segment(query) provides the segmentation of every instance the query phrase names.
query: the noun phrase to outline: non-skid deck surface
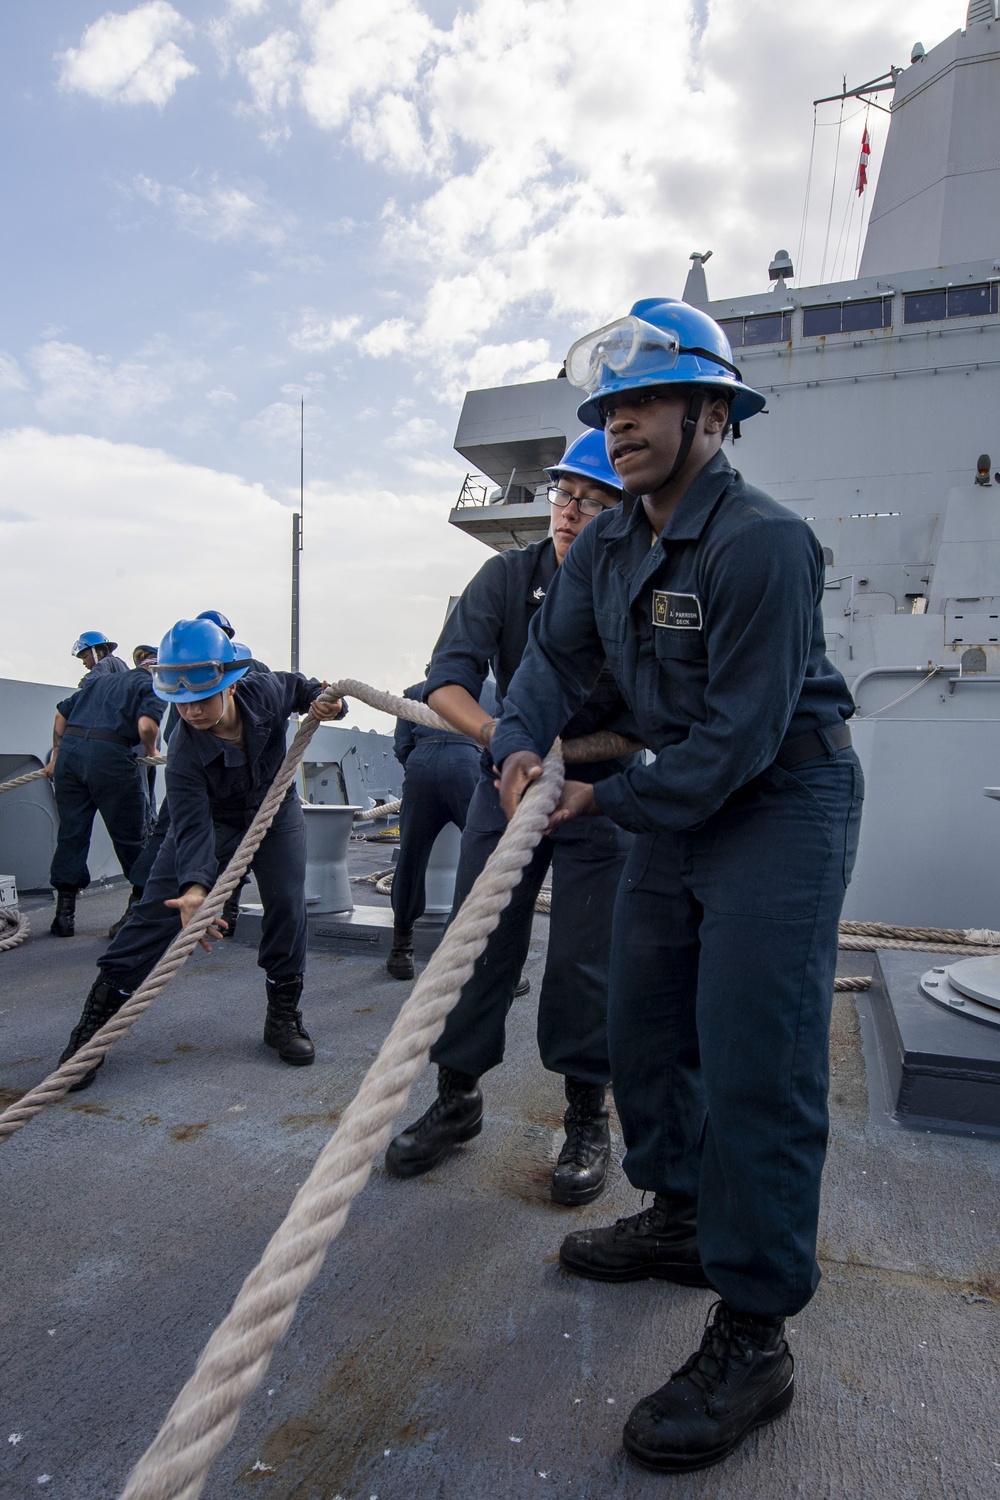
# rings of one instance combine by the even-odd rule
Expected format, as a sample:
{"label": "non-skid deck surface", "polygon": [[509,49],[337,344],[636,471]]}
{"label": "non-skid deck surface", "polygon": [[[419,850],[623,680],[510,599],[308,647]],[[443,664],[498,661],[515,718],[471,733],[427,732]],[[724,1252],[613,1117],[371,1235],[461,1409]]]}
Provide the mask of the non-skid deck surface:
{"label": "non-skid deck surface", "polygon": [[[823,1285],[789,1334],[797,1360],[797,1403],[722,1467],[678,1479],[638,1471],[620,1453],[620,1428],[633,1401],[659,1384],[696,1346],[711,1295],[649,1282],[613,1288],[564,1277],[555,1262],[562,1234],[638,1207],[618,1168],[606,1198],[581,1212],[552,1207],[545,1186],[559,1142],[560,1088],[538,1063],[532,1025],[547,924],[538,918],[529,967],[533,993],[513,1008],[507,1062],[488,1079],[485,1133],[447,1166],[412,1184],[389,1180],[378,1165],[227,1449],[211,1471],[205,1495],[273,1500],[647,1500],[977,1500],[1000,1493],[998,1144],[871,1124],[854,1004],[838,998],[834,1026],[833,1135],[822,1221]],[[304,1013],[319,1050],[314,1068],[289,1070],[260,1044],[264,980],[246,947],[220,943],[211,955],[198,954],[110,1058],[93,1089],[52,1106],[0,1151],[2,1270],[0,1277],[0,1492],[6,1500],[113,1500],[277,1224],[378,1048],[409,986],[391,980],[373,957],[312,957]],[[103,891],[81,900],[76,940],[48,937],[49,910],[35,913],[36,936],[0,959],[0,1095],[7,1102],[51,1069],[75,1020],[122,895]],[[387,863],[385,851],[367,845],[351,854],[356,871]],[[429,1074],[417,1086],[408,1116],[418,1114],[432,1094]]]}

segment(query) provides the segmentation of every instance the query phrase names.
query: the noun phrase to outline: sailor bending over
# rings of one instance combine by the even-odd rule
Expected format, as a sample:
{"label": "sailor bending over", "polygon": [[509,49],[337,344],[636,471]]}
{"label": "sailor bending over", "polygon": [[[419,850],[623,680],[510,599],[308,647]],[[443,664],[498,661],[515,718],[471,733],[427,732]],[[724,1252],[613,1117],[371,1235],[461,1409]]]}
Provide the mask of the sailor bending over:
{"label": "sailor bending over", "polygon": [[[99,962],[99,973],[60,1061],[65,1062],[103,1026],[147,976],[178,932],[193,918],[247,830],[284,758],[288,716],[308,712],[318,720],[337,719],[347,712],[344,702],[317,703],[324,684],[296,673],[252,673],[224,632],[213,621],[179,621],[161,641],[153,686],[160,700],[177,704],[181,721],[171,737],[166,782],[171,821],[141,898]],[[299,1009],[306,958],[305,825],[297,788],[292,782],[251,864],[264,906],[258,964],[267,974],[264,1040],[287,1063],[304,1066],[314,1061],[314,1050]],[[81,1089],[92,1083],[100,1063],[73,1087]],[[225,925],[221,916],[208,934],[219,938]]]}
{"label": "sailor bending over", "polygon": [[540,757],[587,696],[607,660],[656,760],[588,784],[569,778],[551,822],[552,835],[607,818],[636,835],[615,909],[609,1002],[609,1045],[615,1097],[627,1148],[623,1169],[635,1188],[655,1195],[651,1206],[611,1227],[569,1235],[560,1262],[571,1273],[613,1283],[651,1277],[715,1289],[721,1297],[700,1348],[659,1391],[637,1403],[624,1430],[625,1447],[640,1462],[661,1470],[696,1469],[717,1461],[791,1403],[794,1377],[783,1321],[803,1308],[817,1287],[816,1238],[821,1176],[827,1139],[828,1037],[840,910],[855,858],[863,787],[847,724],[854,703],[826,654],[822,612],[824,565],[817,538],[803,521],[743,480],[720,451],[726,429],[761,410],[765,398],[743,384],[721,327],[686,303],[654,299],[574,345],[566,361],[569,378],[589,392],[579,418],[604,431],[614,468],[633,503],[597,519],[574,545],[557,573],[508,696],[493,745],[507,815],[540,771]]}

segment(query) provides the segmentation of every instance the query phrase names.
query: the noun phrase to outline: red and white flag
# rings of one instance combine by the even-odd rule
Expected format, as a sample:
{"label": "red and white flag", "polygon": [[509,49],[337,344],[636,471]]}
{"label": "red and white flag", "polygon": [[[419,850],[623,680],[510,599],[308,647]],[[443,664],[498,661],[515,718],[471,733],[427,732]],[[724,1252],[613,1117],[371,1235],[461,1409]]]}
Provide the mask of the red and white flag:
{"label": "red and white flag", "polygon": [[857,180],[857,194],[862,194],[865,190],[867,183],[867,174],[871,148],[869,134],[865,126],[862,140]]}

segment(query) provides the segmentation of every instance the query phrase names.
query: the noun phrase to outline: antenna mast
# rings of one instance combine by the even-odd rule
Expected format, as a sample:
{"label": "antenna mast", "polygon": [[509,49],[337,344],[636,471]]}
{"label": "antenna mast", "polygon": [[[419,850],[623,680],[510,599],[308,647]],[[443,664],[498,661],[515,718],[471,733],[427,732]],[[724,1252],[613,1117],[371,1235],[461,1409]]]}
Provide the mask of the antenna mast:
{"label": "antenna mast", "polygon": [[292,514],[291,622],[291,670],[296,673],[299,669],[300,627],[300,555],[303,549],[304,491],[304,397],[300,402],[300,487],[299,508]]}

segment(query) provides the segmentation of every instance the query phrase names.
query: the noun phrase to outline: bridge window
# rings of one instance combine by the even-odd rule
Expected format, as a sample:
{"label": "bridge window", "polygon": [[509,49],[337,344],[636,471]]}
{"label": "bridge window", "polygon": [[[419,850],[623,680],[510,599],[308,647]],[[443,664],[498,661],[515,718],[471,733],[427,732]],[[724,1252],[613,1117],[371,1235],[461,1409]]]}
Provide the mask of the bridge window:
{"label": "bridge window", "polygon": [[879,297],[803,308],[803,335],[816,336],[834,333],[859,331],[892,326],[892,297]]}
{"label": "bridge window", "polygon": [[998,313],[998,283],[994,282],[979,285],[952,287],[924,293],[912,293],[904,295],[904,321],[908,324],[941,320],[958,317],[980,316]]}
{"label": "bridge window", "polygon": [[791,339],[791,312],[786,311],[720,321],[732,347],[739,347],[785,341]]}

